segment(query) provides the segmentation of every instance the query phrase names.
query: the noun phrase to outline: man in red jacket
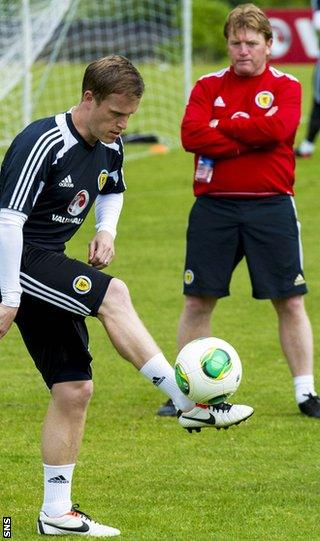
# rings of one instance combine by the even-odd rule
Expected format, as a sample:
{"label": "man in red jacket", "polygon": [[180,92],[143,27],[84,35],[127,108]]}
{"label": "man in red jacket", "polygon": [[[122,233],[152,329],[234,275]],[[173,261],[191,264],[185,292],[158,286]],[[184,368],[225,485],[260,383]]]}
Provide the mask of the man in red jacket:
{"label": "man in red jacket", "polygon": [[[299,227],[293,198],[294,160],[293,144],[300,117],[301,95],[300,83],[292,76],[279,71],[268,64],[272,39],[271,26],[263,11],[252,4],[242,4],[229,13],[224,29],[231,66],[200,78],[193,89],[182,122],[182,143],[186,151],[194,153],[194,192],[196,199],[190,214],[187,236],[187,248],[184,281],[185,305],[179,322],[178,339],[179,349],[192,339],[211,335],[211,316],[219,298],[229,295],[229,286],[233,271],[242,258],[246,258],[252,286],[253,298],[270,299],[278,315],[280,341],[293,378],[296,402],[304,415],[320,418],[320,399],[315,392],[313,373],[313,343],[311,325],[304,306],[303,296],[307,291],[303,270]],[[159,415],[171,415],[174,411],[168,402],[158,411]]]}

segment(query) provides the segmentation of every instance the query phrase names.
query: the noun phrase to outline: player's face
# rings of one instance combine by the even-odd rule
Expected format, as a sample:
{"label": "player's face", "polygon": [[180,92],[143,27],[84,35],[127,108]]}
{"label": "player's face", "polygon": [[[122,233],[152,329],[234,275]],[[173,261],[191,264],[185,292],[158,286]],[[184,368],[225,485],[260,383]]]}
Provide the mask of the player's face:
{"label": "player's face", "polygon": [[228,38],[227,43],[228,53],[232,64],[237,75],[250,77],[260,75],[265,69],[272,43],[272,39],[266,41],[264,35],[253,30],[248,29],[238,30],[237,34],[231,32]]}
{"label": "player's face", "polygon": [[129,117],[137,111],[140,101],[137,97],[130,97],[123,94],[110,94],[107,98],[98,104],[95,99],[91,96],[87,103],[88,109],[87,123],[88,139],[86,138],[89,143],[94,144],[98,139],[108,144],[114,142],[122,133],[126,129]]}

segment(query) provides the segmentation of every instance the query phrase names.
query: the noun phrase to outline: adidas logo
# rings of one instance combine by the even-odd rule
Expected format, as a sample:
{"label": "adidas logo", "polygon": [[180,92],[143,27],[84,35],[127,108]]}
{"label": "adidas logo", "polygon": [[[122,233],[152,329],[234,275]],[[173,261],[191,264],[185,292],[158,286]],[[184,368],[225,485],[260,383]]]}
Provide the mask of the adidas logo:
{"label": "adidas logo", "polygon": [[219,96],[215,99],[214,104],[214,106],[220,107],[224,107],[226,106],[221,96]]}
{"label": "adidas logo", "polygon": [[72,179],[70,175],[69,175],[59,182],[59,186],[61,187],[72,188],[74,187],[74,185],[72,181]]}
{"label": "adidas logo", "polygon": [[295,287],[296,286],[300,285],[305,284],[305,280],[301,274],[298,274],[294,282]]}
{"label": "adidas logo", "polygon": [[152,378],[152,382],[155,386],[159,386],[165,379],[165,376],[161,377],[154,377]]}
{"label": "adidas logo", "polygon": [[54,477],[48,480],[48,483],[61,483],[59,484],[65,483],[69,483],[69,481],[65,479],[66,478],[62,475],[58,475],[60,476]]}

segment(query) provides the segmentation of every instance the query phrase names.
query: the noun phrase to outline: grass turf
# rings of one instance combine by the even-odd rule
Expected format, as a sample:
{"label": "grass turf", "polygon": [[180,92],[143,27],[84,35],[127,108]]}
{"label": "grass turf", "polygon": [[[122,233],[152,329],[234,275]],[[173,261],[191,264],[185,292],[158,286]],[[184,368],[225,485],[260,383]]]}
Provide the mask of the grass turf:
{"label": "grass turf", "polygon": [[[123,539],[134,541],[290,541],[320,539],[320,530],[317,512],[319,496],[318,421],[300,416],[294,401],[290,375],[278,342],[275,314],[268,301],[252,300],[247,270],[243,262],[234,274],[230,297],[220,302],[213,319],[213,334],[230,341],[238,350],[244,366],[243,382],[233,400],[254,405],[255,415],[248,423],[223,431],[207,430],[191,435],[181,429],[175,419],[161,419],[154,414],[165,397],[158,392],[113,350],[97,321],[89,320],[94,373],[95,391],[89,410],[86,432],[74,478],[73,500],[96,519],[121,528]],[[126,171],[128,189],[116,245],[117,254],[109,272],[127,281],[137,311],[171,362],[176,354],[175,338],[177,322],[182,305],[181,282],[184,253],[184,238],[188,212],[192,203],[191,184],[192,156],[178,150],[165,155],[129,162]],[[0,416],[0,516],[12,516],[12,538],[17,541],[35,540],[34,527],[42,496],[42,474],[39,444],[41,425],[49,397],[14,327],[0,345],[1,367],[0,390],[1,401]],[[317,149],[315,157],[297,162],[296,201],[302,226],[306,276],[310,292],[305,299],[315,333],[315,359],[319,357],[319,304],[317,235],[319,230],[318,198],[319,194],[318,167],[320,153]],[[87,245],[93,234],[93,215],[69,246],[68,253],[85,261]],[[304,115],[309,111],[311,68],[289,67],[291,72],[300,76],[305,88]],[[302,124],[297,140],[303,137],[305,128]],[[319,377],[319,367],[317,362],[315,372]]]}

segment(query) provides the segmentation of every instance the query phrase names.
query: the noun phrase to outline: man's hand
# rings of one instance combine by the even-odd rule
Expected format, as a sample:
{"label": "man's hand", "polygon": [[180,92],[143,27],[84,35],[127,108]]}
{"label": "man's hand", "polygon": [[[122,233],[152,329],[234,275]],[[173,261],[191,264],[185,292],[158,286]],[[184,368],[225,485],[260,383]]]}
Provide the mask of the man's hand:
{"label": "man's hand", "polygon": [[9,329],[13,322],[18,310],[18,308],[5,306],[4,304],[0,303],[0,339],[7,333]]}
{"label": "man's hand", "polygon": [[219,120],[217,119],[213,119],[209,122],[209,126],[215,128],[218,126],[219,122]]}
{"label": "man's hand", "polygon": [[278,106],[274,106],[270,108],[265,115],[266,116],[273,116],[278,110]]}
{"label": "man's hand", "polygon": [[109,265],[113,258],[115,254],[114,244],[114,240],[112,236],[109,232],[105,231],[99,231],[95,236],[89,245],[88,263],[97,268],[101,269]]}

